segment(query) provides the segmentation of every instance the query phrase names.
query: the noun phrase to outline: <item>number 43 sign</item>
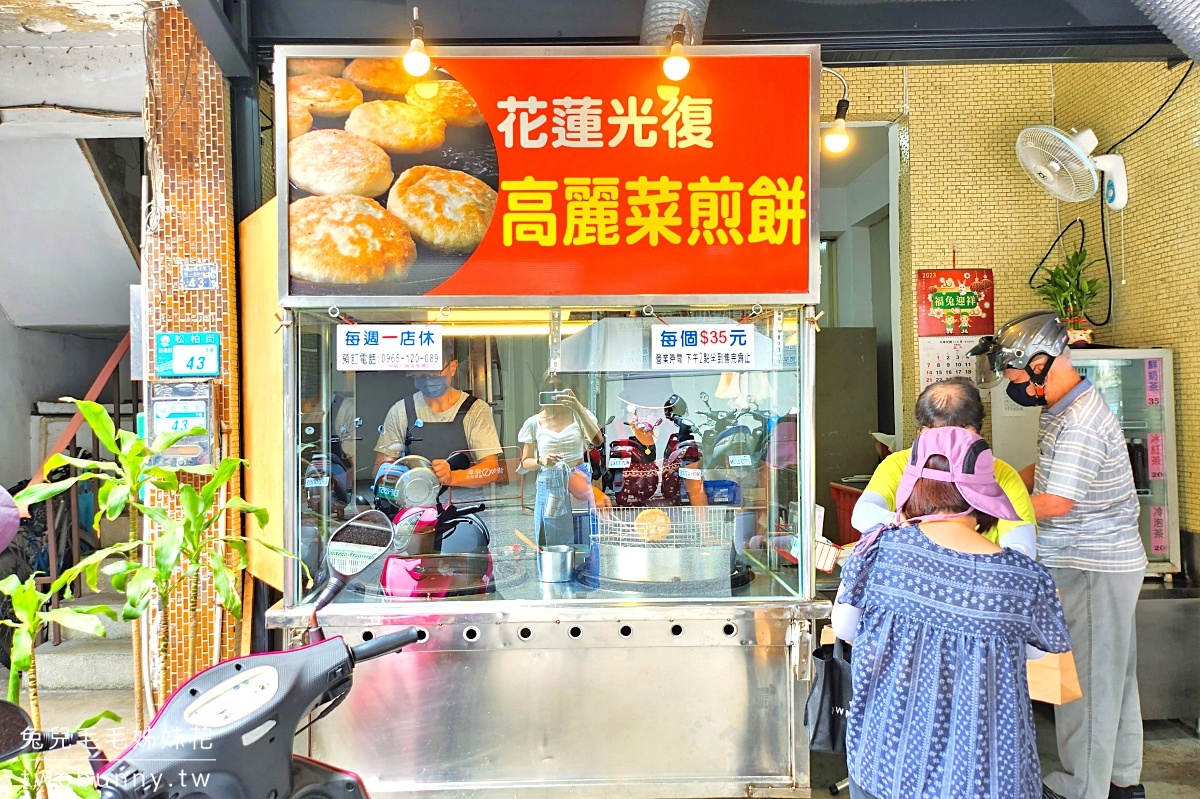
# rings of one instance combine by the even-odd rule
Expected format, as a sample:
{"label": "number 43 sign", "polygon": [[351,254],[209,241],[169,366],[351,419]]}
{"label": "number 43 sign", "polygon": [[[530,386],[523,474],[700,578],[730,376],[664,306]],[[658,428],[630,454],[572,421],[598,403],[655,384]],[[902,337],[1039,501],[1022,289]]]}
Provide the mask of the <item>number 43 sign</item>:
{"label": "number 43 sign", "polygon": [[155,375],[158,379],[216,377],[220,374],[220,334],[216,332],[160,332],[155,335]]}

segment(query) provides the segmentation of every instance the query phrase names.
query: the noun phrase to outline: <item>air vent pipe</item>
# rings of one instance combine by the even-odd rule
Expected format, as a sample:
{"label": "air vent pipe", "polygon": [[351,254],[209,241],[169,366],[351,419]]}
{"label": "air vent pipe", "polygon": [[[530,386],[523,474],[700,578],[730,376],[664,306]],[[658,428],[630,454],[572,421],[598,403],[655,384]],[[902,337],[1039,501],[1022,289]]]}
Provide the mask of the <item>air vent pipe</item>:
{"label": "air vent pipe", "polygon": [[[1144,14],[1190,59],[1200,62],[1200,0],[1133,0],[1137,8]],[[649,19],[649,3],[648,5],[645,19]],[[645,20],[643,26],[643,38],[645,35]]]}
{"label": "air vent pipe", "polygon": [[688,38],[687,44],[697,44],[701,42],[710,3],[709,0],[646,0],[640,35],[640,44],[645,45],[664,45],[669,41],[672,30],[686,16],[685,26],[687,30]]}

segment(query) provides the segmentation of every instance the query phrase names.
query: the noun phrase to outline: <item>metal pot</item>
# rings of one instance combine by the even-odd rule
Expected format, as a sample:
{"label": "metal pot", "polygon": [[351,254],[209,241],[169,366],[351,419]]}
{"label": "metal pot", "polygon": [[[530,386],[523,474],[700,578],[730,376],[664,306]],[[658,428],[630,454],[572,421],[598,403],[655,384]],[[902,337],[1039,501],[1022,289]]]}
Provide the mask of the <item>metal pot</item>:
{"label": "metal pot", "polygon": [[574,564],[575,549],[569,545],[553,545],[541,548],[537,555],[539,581],[546,583],[562,583],[571,581]]}
{"label": "metal pot", "polygon": [[436,501],[441,485],[434,472],[431,461],[421,456],[409,455],[398,460],[401,465],[405,466],[409,469],[400,479],[401,497],[405,507],[416,507],[433,505]]}

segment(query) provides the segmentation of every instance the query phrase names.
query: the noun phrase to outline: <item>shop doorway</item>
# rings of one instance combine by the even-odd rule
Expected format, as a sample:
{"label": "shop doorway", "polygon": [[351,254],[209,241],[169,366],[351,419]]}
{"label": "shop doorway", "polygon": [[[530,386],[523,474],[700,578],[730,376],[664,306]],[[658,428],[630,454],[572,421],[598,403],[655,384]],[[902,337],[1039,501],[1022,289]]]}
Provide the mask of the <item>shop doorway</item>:
{"label": "shop doorway", "polygon": [[821,152],[820,195],[821,200],[822,308],[827,327],[860,328],[873,331],[875,355],[875,409],[869,432],[895,433],[903,427],[899,406],[899,353],[897,348],[899,320],[895,307],[899,292],[899,259],[895,204],[899,155],[893,126],[886,123],[862,123],[852,125],[852,147],[838,155]]}
{"label": "shop doorway", "polygon": [[838,514],[844,497],[853,497],[879,462],[872,433],[891,435],[903,430],[900,402],[899,319],[896,307],[899,295],[898,201],[899,141],[893,126],[887,123],[852,124],[850,148],[839,154],[822,152],[820,167],[821,308],[824,312],[822,334],[817,337],[816,448],[816,501],[828,509],[823,532],[834,540],[839,540]]}

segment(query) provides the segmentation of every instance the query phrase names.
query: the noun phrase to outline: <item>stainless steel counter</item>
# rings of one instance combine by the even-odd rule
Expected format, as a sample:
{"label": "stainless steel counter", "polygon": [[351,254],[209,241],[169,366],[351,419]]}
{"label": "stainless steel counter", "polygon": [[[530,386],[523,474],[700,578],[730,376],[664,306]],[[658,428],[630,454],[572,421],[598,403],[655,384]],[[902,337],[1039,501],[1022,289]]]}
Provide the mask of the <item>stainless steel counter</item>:
{"label": "stainless steel counter", "polygon": [[[334,604],[320,616],[327,635],[343,635],[352,642],[411,624],[426,630],[429,638],[401,654],[362,665],[346,703],[312,729],[306,753],[360,773],[374,797],[593,797],[607,799],[773,796],[810,797],[807,735],[803,725],[814,620],[828,615],[829,603],[776,600],[665,601],[605,602],[593,595],[587,601],[453,600]],[[300,608],[271,610],[267,620],[272,626],[299,629],[309,614]]]}

